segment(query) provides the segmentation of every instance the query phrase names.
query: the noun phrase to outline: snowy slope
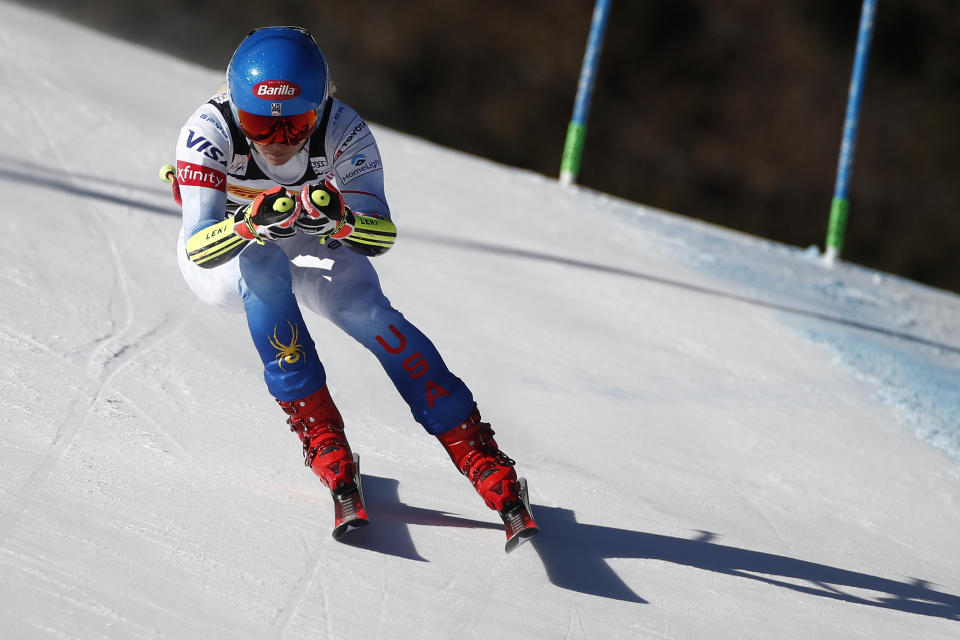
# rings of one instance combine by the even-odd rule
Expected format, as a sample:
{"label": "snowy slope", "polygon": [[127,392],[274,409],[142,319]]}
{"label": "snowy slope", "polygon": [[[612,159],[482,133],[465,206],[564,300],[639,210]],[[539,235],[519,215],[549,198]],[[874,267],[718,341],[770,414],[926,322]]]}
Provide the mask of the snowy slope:
{"label": "snowy slope", "polygon": [[901,638],[948,639],[960,635],[960,397],[960,297],[848,265],[827,268],[813,255],[583,190],[450,151],[373,125],[385,157],[389,195],[401,233],[397,248],[377,261],[385,290],[395,305],[434,338],[450,367],[469,383],[504,447],[531,482],[534,508],[544,532],[535,542],[505,556],[497,516],[486,510],[434,441],[419,430],[374,358],[319,317],[308,317],[355,449],[362,454],[372,525],[341,545],[329,538],[330,497],[302,464],[298,443],[265,389],[243,318],[198,305],[179,277],[174,256],[179,214],[154,174],[171,157],[180,122],[221,82],[221,76],[21,8],[0,3],[0,179],[5,227],[0,268],[0,638]]}

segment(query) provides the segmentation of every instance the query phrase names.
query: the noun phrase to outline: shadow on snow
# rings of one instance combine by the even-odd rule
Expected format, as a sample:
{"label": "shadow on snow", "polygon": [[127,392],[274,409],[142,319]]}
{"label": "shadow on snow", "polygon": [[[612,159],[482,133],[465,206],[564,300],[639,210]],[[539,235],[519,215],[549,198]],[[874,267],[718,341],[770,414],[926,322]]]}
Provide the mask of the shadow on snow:
{"label": "shadow on snow", "polygon": [[[702,531],[698,536],[688,539],[577,522],[574,511],[534,504],[534,514],[543,532],[528,544],[542,560],[549,581],[557,587],[585,594],[629,602],[646,603],[606,562],[610,559],[655,560],[752,580],[810,595],[862,605],[960,621],[960,597],[935,590],[931,584],[918,578],[905,582],[783,556],[716,544],[714,534]],[[427,562],[417,550],[409,532],[409,525],[501,530],[500,523],[464,518],[437,510],[415,507],[399,501],[398,480],[363,474],[365,501],[376,523],[354,531],[341,540],[344,544],[414,561]],[[500,553],[496,545],[491,545],[489,553]],[[522,548],[515,553],[530,552]]]}
{"label": "shadow on snow", "polygon": [[[926,581],[918,579],[903,582],[778,555],[713,544],[714,534],[703,532],[697,538],[687,539],[576,522],[575,513],[567,509],[534,505],[534,514],[544,532],[530,542],[541,558],[551,582],[556,586],[587,594],[638,603],[646,603],[607,564],[606,559],[617,558],[656,560],[753,580],[819,597],[916,614],[960,620],[960,597],[934,590]],[[849,592],[854,589],[872,592],[869,597]]]}
{"label": "shadow on snow", "polygon": [[341,543],[415,561],[427,562],[417,551],[409,532],[409,524],[441,527],[502,529],[501,524],[469,519],[449,514],[442,511],[411,506],[400,501],[398,489],[399,482],[394,479],[368,475],[363,472],[362,479],[365,505],[376,524],[355,530],[342,538]]}
{"label": "shadow on snow", "polygon": [[[18,162],[16,168],[0,167],[0,181],[7,181],[22,184],[29,184],[83,198],[98,200],[127,207],[132,209],[172,216],[180,216],[179,207],[174,203],[171,194],[169,207],[147,203],[141,195],[123,196],[120,191],[132,191],[155,197],[165,191],[170,192],[168,187],[153,189],[106,179],[99,176],[78,174],[73,172],[66,174],[55,173],[50,169],[36,165],[26,164]],[[75,184],[71,184],[71,180],[82,182],[82,186]],[[0,157],[0,162],[9,162],[7,158]],[[163,186],[157,178],[158,188]]]}

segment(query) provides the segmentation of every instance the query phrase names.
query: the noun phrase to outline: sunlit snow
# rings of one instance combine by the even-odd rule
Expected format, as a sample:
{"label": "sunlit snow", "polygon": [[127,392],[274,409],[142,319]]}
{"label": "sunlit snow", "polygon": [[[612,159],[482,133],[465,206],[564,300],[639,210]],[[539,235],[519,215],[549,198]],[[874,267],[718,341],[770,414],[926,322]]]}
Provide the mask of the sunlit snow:
{"label": "sunlit snow", "polygon": [[501,524],[413,419],[373,357],[321,317],[307,318],[363,468],[371,525],[339,544],[330,537],[330,495],[303,465],[299,443],[266,390],[244,319],[200,305],[182,282],[176,263],[179,212],[155,172],[172,157],[180,124],[222,81],[221,75],[13,5],[0,3],[0,181],[4,227],[0,255],[0,638],[675,638],[688,639],[957,638],[960,631],[960,297],[844,263],[827,268],[815,250],[786,247],[465,155],[371,124],[385,158],[387,192],[400,232],[397,247],[375,261],[387,296],[435,341],[450,367],[469,384],[503,447],[528,479],[542,535],[512,554],[504,555]]}

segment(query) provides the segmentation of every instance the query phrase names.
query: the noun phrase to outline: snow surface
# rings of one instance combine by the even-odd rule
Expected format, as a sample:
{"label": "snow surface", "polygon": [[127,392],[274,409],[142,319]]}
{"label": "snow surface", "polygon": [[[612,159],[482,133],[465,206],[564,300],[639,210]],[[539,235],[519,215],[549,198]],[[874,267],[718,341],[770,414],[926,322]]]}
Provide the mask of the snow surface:
{"label": "snow surface", "polygon": [[529,479],[541,537],[506,556],[497,516],[485,508],[436,443],[418,428],[373,357],[319,317],[308,317],[354,446],[362,456],[372,525],[339,544],[329,537],[332,506],[324,488],[301,463],[300,448],[265,389],[243,318],[199,305],[181,281],[174,258],[179,215],[155,171],[171,159],[179,125],[223,76],[28,10],[0,2],[0,166],[4,227],[0,264],[0,637],[5,638],[922,638],[960,638],[960,328],[960,297],[847,264],[826,268],[816,253],[778,245],[464,155],[373,125],[385,157],[389,196],[401,231],[397,248],[376,260],[387,295],[434,340],[452,368],[469,383],[504,447]]}

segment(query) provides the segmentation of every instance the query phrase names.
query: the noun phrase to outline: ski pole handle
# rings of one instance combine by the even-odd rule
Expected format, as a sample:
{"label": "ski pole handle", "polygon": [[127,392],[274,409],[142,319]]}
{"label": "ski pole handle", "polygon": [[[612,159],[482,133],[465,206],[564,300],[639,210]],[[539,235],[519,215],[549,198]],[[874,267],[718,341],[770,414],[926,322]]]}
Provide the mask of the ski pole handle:
{"label": "ski pole handle", "polygon": [[168,164],[161,167],[159,171],[159,176],[162,181],[171,184],[174,199],[178,205],[182,206],[182,201],[179,188],[179,184],[176,177],[176,169],[171,165]]}

